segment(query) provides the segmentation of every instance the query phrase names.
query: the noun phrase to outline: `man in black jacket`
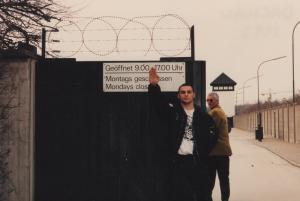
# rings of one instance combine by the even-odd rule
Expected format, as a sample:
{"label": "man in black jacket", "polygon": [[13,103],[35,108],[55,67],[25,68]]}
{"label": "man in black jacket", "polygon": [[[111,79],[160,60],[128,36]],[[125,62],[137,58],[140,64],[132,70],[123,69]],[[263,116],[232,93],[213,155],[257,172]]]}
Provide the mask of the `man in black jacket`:
{"label": "man in black jacket", "polygon": [[148,89],[150,104],[154,107],[162,120],[167,124],[170,129],[169,139],[170,155],[174,162],[173,187],[173,192],[174,194],[172,200],[177,201],[205,201],[209,200],[208,178],[208,156],[211,150],[216,143],[217,135],[215,131],[215,125],[213,120],[209,115],[194,104],[195,93],[192,86],[188,84],[184,84],[179,87],[178,96],[179,104],[173,104],[166,102],[158,84],[159,78],[155,68],[152,68],[149,73],[149,81],[150,83]]}

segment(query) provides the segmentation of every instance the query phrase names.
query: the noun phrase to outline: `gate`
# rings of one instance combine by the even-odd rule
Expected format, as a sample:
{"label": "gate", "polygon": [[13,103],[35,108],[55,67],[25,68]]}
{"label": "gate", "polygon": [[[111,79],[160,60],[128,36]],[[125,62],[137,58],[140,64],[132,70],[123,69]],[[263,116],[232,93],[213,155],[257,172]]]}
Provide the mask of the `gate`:
{"label": "gate", "polygon": [[[164,153],[168,152],[167,143],[166,128],[158,121],[156,115],[149,107],[147,93],[142,92],[132,93],[103,93],[102,88],[102,62],[77,62],[71,59],[49,59],[38,62],[36,73],[36,109],[35,174],[35,201],[147,201],[152,201],[161,199],[168,176],[166,170]],[[186,65],[186,79],[193,82],[197,93],[197,102],[205,107],[205,61],[184,61]],[[172,100],[176,100],[176,92],[170,92],[165,95]]]}

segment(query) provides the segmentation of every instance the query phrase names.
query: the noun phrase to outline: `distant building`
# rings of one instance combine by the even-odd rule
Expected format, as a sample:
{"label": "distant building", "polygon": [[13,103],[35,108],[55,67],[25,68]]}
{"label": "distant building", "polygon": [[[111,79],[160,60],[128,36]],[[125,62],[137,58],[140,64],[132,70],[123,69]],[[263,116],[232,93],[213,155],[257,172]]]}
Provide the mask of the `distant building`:
{"label": "distant building", "polygon": [[210,83],[210,84],[212,87],[212,91],[218,93],[220,101],[220,104],[224,111],[228,117],[233,117],[234,115],[234,105],[235,107],[234,100],[234,95],[235,85],[238,84],[234,81],[224,73],[221,73],[215,80]]}

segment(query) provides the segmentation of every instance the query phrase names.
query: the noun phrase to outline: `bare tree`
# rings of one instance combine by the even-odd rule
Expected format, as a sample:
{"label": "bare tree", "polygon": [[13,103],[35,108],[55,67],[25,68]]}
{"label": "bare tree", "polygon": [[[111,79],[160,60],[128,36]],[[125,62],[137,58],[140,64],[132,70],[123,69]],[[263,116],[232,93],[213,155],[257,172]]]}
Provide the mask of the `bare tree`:
{"label": "bare tree", "polygon": [[60,21],[67,13],[68,8],[59,3],[58,0],[0,0],[0,49],[4,50],[12,48],[16,48],[16,46],[20,41],[29,43],[37,46],[40,39],[41,32],[41,28],[45,27],[50,29],[53,28],[53,21]]}

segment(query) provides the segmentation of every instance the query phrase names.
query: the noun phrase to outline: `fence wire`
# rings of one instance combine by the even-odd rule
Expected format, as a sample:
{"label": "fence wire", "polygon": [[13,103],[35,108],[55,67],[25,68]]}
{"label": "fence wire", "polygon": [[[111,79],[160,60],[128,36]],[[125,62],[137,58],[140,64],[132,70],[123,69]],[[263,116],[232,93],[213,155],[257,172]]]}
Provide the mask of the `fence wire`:
{"label": "fence wire", "polygon": [[181,17],[175,14],[167,14],[155,16],[140,16],[131,18],[127,18],[115,16],[104,16],[93,18],[87,17],[66,19],[56,24],[55,27],[59,32],[48,32],[47,41],[47,54],[53,57],[75,57],[81,53],[86,53],[98,56],[106,56],[114,54],[131,53],[142,53],[145,57],[151,53],[156,53],[162,56],[172,57],[190,53],[191,46],[190,41],[190,27],[186,21]]}

